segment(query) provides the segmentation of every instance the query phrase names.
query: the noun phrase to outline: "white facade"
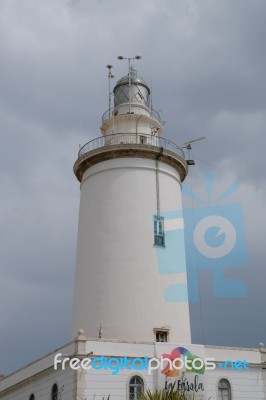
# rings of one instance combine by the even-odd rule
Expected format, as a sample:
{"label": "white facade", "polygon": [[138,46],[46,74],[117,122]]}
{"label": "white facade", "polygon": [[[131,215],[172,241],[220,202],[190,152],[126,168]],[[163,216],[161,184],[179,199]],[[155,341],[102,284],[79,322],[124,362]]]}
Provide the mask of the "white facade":
{"label": "white facade", "polygon": [[[51,394],[53,386],[57,384],[59,393],[61,393],[61,398],[65,400],[70,400],[77,399],[76,392],[76,376],[75,371],[68,369],[64,371],[61,370],[55,371],[53,367],[53,360],[56,353],[51,353],[40,359],[9,375],[0,381],[0,398],[4,400],[16,400],[29,399],[33,393],[35,400],[46,400],[52,398]],[[71,343],[58,350],[68,353],[75,353],[75,342]]]}
{"label": "white facade", "polygon": [[[76,370],[70,369],[68,362],[64,371],[59,364],[56,371],[54,367],[54,358],[58,353],[66,356],[83,358],[88,357],[93,359],[104,355],[107,359],[126,356],[131,360],[137,357],[145,357],[152,358],[158,356],[157,348],[155,343],[141,342],[106,341],[102,339],[88,339],[83,335],[79,335],[76,340],[14,373],[0,381],[0,400],[16,400],[29,399],[33,393],[36,400],[101,400],[110,396],[110,400],[129,400],[129,381],[134,376],[138,376],[144,381],[144,390],[154,390],[158,388],[161,372],[155,369],[150,375],[147,370],[140,371],[124,369],[114,375],[110,369],[97,371],[93,369],[87,370],[82,369]],[[203,399],[221,400],[218,394],[218,387],[220,379],[226,379],[230,383],[232,400],[265,400],[265,363],[263,364],[266,350],[201,346],[197,346],[205,351],[207,357],[215,358],[217,364],[222,361],[231,360],[248,360],[250,370],[225,370],[217,368],[212,371],[206,371],[204,377],[204,394],[198,393],[194,400]],[[58,394],[56,398],[52,399],[51,391],[54,384],[58,385]],[[178,347],[176,343],[168,344],[171,348]]]}

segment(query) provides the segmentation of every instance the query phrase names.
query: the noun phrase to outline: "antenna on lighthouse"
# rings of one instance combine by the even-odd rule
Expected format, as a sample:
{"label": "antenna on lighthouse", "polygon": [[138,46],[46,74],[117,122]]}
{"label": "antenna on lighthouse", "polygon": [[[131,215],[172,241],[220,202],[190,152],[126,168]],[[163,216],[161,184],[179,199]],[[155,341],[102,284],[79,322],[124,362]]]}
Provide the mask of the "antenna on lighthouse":
{"label": "antenna on lighthouse", "polygon": [[99,331],[98,336],[98,338],[102,338],[103,332],[102,323],[100,323]]}
{"label": "antenna on lighthouse", "polygon": [[188,150],[188,160],[186,160],[188,165],[195,165],[195,161],[191,159],[190,160],[190,155],[192,148],[191,143],[193,143],[202,140],[206,138],[206,136],[201,136],[203,137],[194,138],[196,139],[191,139],[191,140],[184,143],[179,147],[184,148]]}
{"label": "antenna on lighthouse", "polygon": [[111,94],[112,96],[111,89],[111,79],[114,78],[114,74],[113,76],[111,69],[113,68],[113,65],[109,64],[105,66],[107,67],[106,68],[110,69],[109,70],[108,77],[108,104],[109,116],[110,119],[111,115]]}

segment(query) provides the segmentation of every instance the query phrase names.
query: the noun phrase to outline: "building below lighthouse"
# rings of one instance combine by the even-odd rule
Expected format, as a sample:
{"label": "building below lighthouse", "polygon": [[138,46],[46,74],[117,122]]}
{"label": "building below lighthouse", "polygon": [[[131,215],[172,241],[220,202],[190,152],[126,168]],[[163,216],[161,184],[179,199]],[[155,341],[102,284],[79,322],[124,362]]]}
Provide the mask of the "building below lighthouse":
{"label": "building below lighthouse", "polygon": [[[204,400],[211,399],[223,400],[266,399],[266,349],[262,346],[258,349],[231,348],[192,344],[191,340],[185,246],[184,223],[182,216],[182,184],[188,173],[188,163],[181,147],[162,136],[163,127],[159,114],[150,107],[150,88],[133,68],[129,68],[128,74],[120,79],[114,87],[114,105],[103,114],[100,136],[81,147],[73,169],[81,189],[72,329],[72,341],[40,359],[0,380],[0,400],[68,400],[72,399],[83,400],[137,400],[141,393],[158,389],[169,390],[172,383],[190,399]],[[171,279],[175,273],[175,285]]]}

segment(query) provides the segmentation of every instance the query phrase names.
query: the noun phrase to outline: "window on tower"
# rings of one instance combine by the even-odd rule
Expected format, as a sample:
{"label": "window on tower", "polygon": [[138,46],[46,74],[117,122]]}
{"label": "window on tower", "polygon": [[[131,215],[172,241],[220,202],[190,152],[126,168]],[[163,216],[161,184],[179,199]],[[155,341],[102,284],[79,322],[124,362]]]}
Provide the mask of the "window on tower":
{"label": "window on tower", "polygon": [[154,215],[154,245],[163,246],[164,248],[165,244],[165,240],[164,225],[164,218],[160,216],[156,215],[155,217]]}
{"label": "window on tower", "polygon": [[155,341],[158,342],[167,342],[168,340],[168,338],[169,330],[165,329],[156,329],[154,330],[155,332]]}

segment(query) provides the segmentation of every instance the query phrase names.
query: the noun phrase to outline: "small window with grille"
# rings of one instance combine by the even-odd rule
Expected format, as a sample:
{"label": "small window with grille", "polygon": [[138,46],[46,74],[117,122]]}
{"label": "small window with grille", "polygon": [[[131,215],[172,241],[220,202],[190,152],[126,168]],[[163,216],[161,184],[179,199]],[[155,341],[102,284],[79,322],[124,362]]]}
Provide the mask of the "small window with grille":
{"label": "small window with grille", "polygon": [[159,216],[154,216],[154,245],[163,246],[165,246],[165,241],[164,224],[164,218]]}
{"label": "small window with grille", "polygon": [[167,342],[168,340],[168,330],[155,330],[155,338],[156,342]]}

